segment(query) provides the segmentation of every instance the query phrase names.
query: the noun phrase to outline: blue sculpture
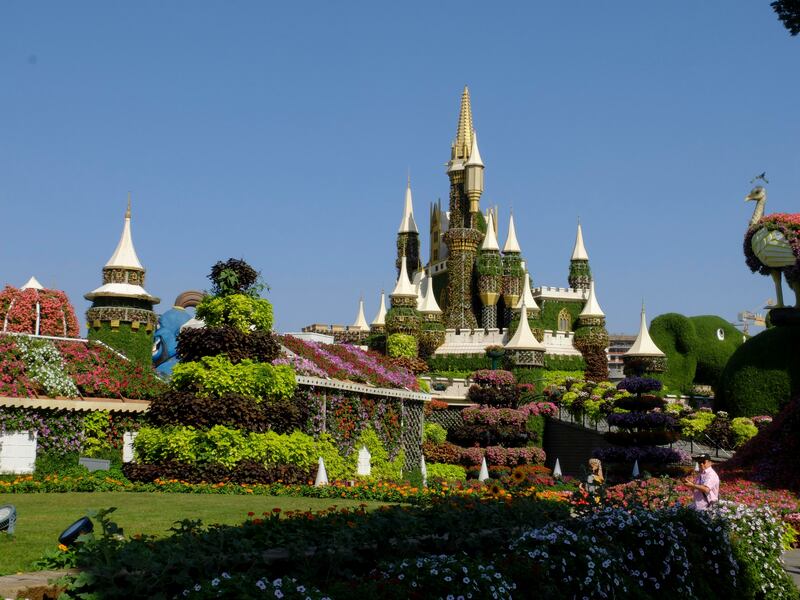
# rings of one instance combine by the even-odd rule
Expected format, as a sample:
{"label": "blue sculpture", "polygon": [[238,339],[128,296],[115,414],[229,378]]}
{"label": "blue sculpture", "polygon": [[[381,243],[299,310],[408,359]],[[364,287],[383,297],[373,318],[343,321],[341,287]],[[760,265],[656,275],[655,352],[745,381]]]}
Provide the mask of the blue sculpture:
{"label": "blue sculpture", "polygon": [[163,375],[170,376],[174,365],[178,362],[177,356],[177,337],[182,326],[190,320],[191,316],[184,307],[175,306],[158,317],[158,327],[155,331],[152,356],[153,364],[157,371]]}

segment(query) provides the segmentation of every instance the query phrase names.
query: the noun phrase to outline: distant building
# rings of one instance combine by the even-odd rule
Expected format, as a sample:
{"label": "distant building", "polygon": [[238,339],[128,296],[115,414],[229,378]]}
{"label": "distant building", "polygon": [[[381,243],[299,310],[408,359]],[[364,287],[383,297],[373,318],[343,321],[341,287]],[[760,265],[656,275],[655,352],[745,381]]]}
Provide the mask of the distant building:
{"label": "distant building", "polygon": [[622,357],[633,345],[637,337],[636,335],[616,334],[609,334],[609,345],[608,356],[609,378],[612,380],[620,380],[624,378],[623,369],[623,361]]}

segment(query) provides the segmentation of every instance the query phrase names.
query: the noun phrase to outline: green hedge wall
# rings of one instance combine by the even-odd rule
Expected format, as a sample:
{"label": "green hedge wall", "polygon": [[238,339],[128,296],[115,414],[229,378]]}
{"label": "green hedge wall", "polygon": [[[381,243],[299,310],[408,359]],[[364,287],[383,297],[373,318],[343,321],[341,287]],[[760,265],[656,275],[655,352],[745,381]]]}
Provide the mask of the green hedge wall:
{"label": "green hedge wall", "polygon": [[146,366],[152,366],[152,355],[153,337],[152,332],[147,332],[143,325],[137,330],[131,329],[130,323],[120,323],[119,327],[112,329],[109,323],[103,321],[99,328],[89,327],[88,334],[88,339],[101,341],[128,357],[134,363]]}
{"label": "green hedge wall", "polygon": [[775,415],[789,402],[790,398],[800,394],[800,326],[783,326],[769,329],[753,337],[739,347],[729,359],[721,377],[715,401],[715,409],[728,411],[731,417],[765,415]]}
{"label": "green hedge wall", "polygon": [[651,337],[660,350],[665,353],[667,360],[667,371],[656,376],[671,390],[683,392],[689,392],[693,384],[697,366],[697,333],[693,324],[686,316],[676,313],[666,313],[657,317],[652,320],[649,330]]}
{"label": "green hedge wall", "polygon": [[473,371],[481,369],[491,369],[491,360],[483,354],[478,355],[438,355],[432,356],[427,360],[430,372],[453,371]]}

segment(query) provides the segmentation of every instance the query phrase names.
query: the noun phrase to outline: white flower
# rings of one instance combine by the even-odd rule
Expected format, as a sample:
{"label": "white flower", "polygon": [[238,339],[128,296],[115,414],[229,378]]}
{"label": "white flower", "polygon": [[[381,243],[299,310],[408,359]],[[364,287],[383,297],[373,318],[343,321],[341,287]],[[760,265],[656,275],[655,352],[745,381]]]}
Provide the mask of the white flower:
{"label": "white flower", "polygon": [[214,587],[218,586],[220,582],[221,581],[217,578],[216,578],[211,581],[211,585]]}
{"label": "white flower", "polygon": [[267,587],[264,581],[263,580],[259,580],[256,582],[256,586],[263,591],[266,590]]}

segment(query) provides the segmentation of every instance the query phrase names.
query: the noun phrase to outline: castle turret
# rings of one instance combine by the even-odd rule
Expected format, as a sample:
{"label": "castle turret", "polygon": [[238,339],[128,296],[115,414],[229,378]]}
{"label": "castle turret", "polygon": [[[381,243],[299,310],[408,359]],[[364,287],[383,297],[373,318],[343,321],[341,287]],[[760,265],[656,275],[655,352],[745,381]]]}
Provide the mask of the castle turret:
{"label": "castle turret", "polygon": [[157,318],[152,307],[161,301],[144,290],[145,270],[136,254],[131,235],[131,212],[129,195],[122,233],[118,244],[112,256],[103,268],[103,284],[84,296],[93,303],[86,313],[88,324],[88,338],[100,340],[115,348],[133,360],[142,364],[151,365],[153,332],[157,324]]}
{"label": "castle turret", "polygon": [[[445,311],[445,322],[447,327],[458,329],[462,328],[473,329],[477,327],[477,320],[473,310],[472,300],[473,290],[473,273],[478,245],[482,242],[483,235],[477,228],[477,220],[479,216],[479,206],[471,204],[466,178],[467,168],[473,146],[474,131],[473,127],[469,91],[466,85],[462,95],[456,138],[451,148],[451,158],[447,165],[447,171],[450,181],[449,228],[443,237],[448,249],[448,259],[447,270],[448,274],[447,303]],[[483,166],[478,155],[478,163],[469,166],[473,179],[473,186],[477,185],[478,174],[480,170],[481,188]],[[474,188],[471,194],[477,205],[480,195]]]}
{"label": "castle turret", "polygon": [[381,333],[385,332],[386,305],[385,304],[385,294],[382,289],[380,300],[379,309],[375,317],[371,323],[370,328],[373,333]]}
{"label": "castle turret", "polygon": [[519,324],[513,336],[505,345],[505,352],[508,362],[515,367],[544,367],[544,362],[545,346],[535,338],[528,323],[527,307],[523,304],[521,310]]}
{"label": "castle turret", "polygon": [[408,279],[406,257],[401,257],[401,270],[395,288],[390,296],[391,306],[386,315],[385,324],[387,336],[387,345],[391,345],[391,336],[395,334],[403,334],[412,336],[418,340],[421,324],[420,314],[417,309],[417,292],[415,287]]}
{"label": "castle turret", "polygon": [[364,307],[363,296],[359,301],[359,307],[356,319],[349,329],[353,331],[360,331],[364,332],[369,331],[369,326],[366,321],[364,311]]}
{"label": "castle turret", "polygon": [[570,263],[568,282],[570,287],[576,289],[589,289],[589,285],[592,280],[591,271],[589,265],[589,258],[584,245],[581,223],[578,221],[576,239]]}
{"label": "castle turret", "polygon": [[429,356],[435,352],[437,348],[443,344],[445,339],[445,328],[443,322],[443,314],[436,300],[433,285],[433,278],[428,274],[424,279],[421,286],[422,298],[419,308],[422,320],[421,329],[419,336],[419,348],[421,356],[425,357]]}
{"label": "castle turret", "polygon": [[479,204],[480,198],[484,190],[484,166],[478,149],[477,134],[473,131],[471,149],[469,158],[465,164],[465,187],[467,195],[469,199],[469,208],[471,215],[479,212]]}
{"label": "castle turret", "polygon": [[522,279],[523,271],[521,265],[521,250],[516,236],[513,212],[509,218],[508,236],[503,248],[503,276],[502,291],[505,309],[503,321],[504,326],[510,325],[513,317],[513,311],[519,302],[522,291],[523,283]]}
{"label": "castle turret", "polygon": [[401,258],[405,256],[407,260],[409,281],[411,280],[415,271],[421,267],[420,258],[420,249],[419,234],[413,213],[413,202],[409,176],[406,190],[403,214],[397,236],[397,250],[396,267],[399,275]]}
{"label": "castle turret", "polygon": [[649,334],[646,318],[644,303],[642,303],[640,327],[636,340],[629,350],[623,355],[624,371],[626,375],[641,375],[647,372],[663,372],[666,368],[666,356],[653,341]]}
{"label": "castle turret", "polygon": [[484,328],[497,328],[497,305],[502,293],[502,280],[503,266],[495,231],[493,211],[489,210],[487,218],[487,230],[480,250],[477,267],[478,275],[478,288],[479,296],[483,306],[482,315],[482,324]]}
{"label": "castle turret", "polygon": [[599,381],[608,380],[608,360],[607,349],[609,345],[609,337],[605,325],[605,316],[596,298],[594,281],[590,281],[588,298],[578,318],[578,326],[575,332],[574,345],[583,355],[586,365],[585,376],[587,380]]}

